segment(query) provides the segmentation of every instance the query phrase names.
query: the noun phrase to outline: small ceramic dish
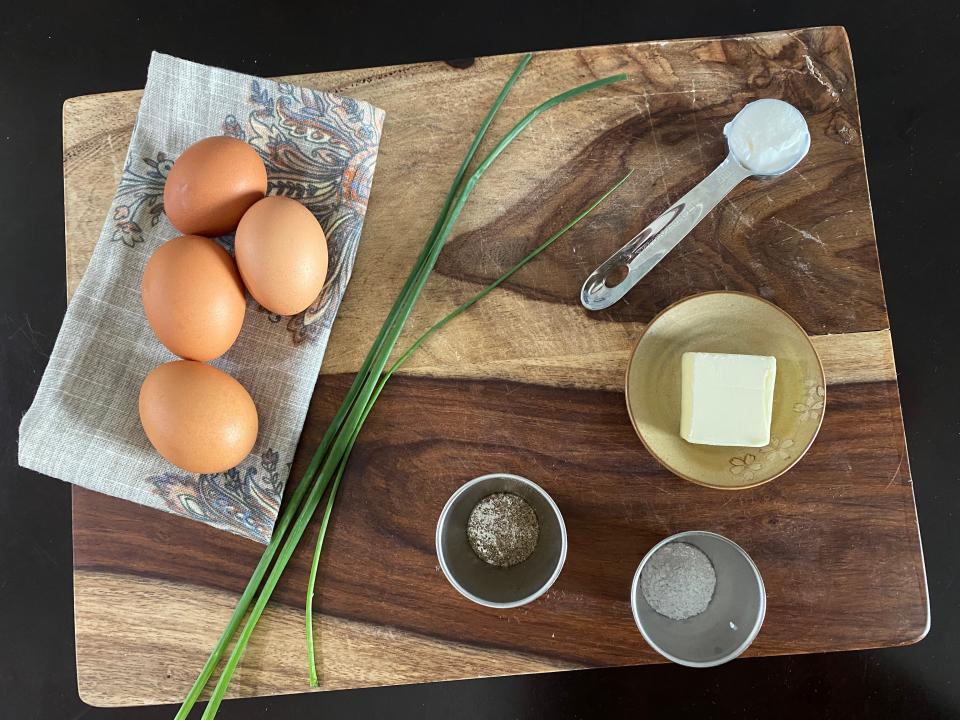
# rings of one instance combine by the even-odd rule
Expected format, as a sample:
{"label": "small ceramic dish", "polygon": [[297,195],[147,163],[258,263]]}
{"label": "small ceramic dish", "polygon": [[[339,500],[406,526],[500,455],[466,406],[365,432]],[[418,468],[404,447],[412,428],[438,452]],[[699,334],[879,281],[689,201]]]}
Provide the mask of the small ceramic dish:
{"label": "small ceramic dish", "polygon": [[[631,421],[644,446],[663,466],[680,477],[705,486],[721,489],[742,489],[757,486],[778,477],[795,465],[811,446],[819,430],[825,407],[825,376],[819,356],[802,327],[784,311],[764,299],[742,292],[707,292],[682,299],[659,313],[648,325],[637,342],[628,365],[626,377],[626,402]],[[764,355],[777,357],[770,444],[762,448],[720,447],[687,443],[680,435],[681,381],[681,356],[687,351]]]}

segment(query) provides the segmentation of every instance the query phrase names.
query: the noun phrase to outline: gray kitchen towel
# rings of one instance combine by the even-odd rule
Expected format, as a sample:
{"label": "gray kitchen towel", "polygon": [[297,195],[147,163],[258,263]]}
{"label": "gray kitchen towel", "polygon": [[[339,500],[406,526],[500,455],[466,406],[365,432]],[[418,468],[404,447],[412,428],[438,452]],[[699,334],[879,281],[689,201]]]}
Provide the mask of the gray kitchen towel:
{"label": "gray kitchen towel", "polygon": [[[293,457],[333,323],[349,279],[359,241],[376,162],[384,112],[365,102],[206,66],[154,53],[121,180],[88,268],[73,297],[37,394],[20,427],[19,460],[22,466],[103,493],[185,516],[266,544],[270,538]],[[179,234],[163,213],[163,184],[174,159],[191,143],[212,135],[228,135],[244,140],[257,150],[267,166],[270,194],[288,195],[302,202],[317,216],[328,238],[330,257],[328,283],[309,309],[293,318],[271,315],[250,298],[243,327],[235,346],[211,364],[231,374],[250,392],[259,413],[259,434],[253,452],[237,467],[222,474],[191,474],[174,467],[157,454],[144,435],[138,416],[138,393],[144,377],[155,367],[174,358],[156,339],[141,308],[140,283],[145,262],[160,244]],[[229,250],[232,237],[219,239]]]}

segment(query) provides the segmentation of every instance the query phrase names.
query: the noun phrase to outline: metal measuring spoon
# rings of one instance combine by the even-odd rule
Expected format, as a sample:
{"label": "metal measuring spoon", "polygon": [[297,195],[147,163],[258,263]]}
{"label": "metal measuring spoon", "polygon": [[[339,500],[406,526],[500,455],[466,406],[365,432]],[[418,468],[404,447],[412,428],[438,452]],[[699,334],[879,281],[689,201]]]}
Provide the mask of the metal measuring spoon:
{"label": "metal measuring spoon", "polygon": [[[723,129],[728,141],[728,156],[716,169],[602,264],[586,279],[581,292],[581,302],[588,310],[603,310],[617,302],[658,263],[741,181],[750,176],[773,177],[784,174],[795,167],[807,154],[810,144],[809,130],[801,112],[787,102],[774,99],[763,99],[746,104]],[[781,124],[764,123],[774,116]]]}

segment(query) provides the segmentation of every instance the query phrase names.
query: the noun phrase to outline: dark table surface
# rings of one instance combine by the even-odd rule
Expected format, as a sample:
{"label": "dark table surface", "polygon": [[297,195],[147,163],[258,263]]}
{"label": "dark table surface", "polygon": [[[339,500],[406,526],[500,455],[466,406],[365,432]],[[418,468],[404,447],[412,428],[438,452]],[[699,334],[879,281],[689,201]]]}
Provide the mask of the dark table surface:
{"label": "dark table surface", "polygon": [[960,11],[955,3],[879,2],[693,3],[586,2],[524,7],[521,2],[448,3],[422,8],[396,1],[379,10],[366,3],[219,2],[38,3],[6,3],[0,19],[0,508],[0,718],[170,718],[172,707],[104,710],[84,706],[76,692],[72,614],[70,494],[68,485],[16,466],[17,426],[35,391],[65,310],[61,156],[61,103],[70,96],[142,87],[151,48],[253,74],[273,75],[605,43],[750,32],[826,24],[846,25],[852,43],[872,199],[892,327],[932,603],[932,628],[927,638],[912,647],[862,652],[746,660],[709,670],[654,666],[327,693],[227,702],[222,717],[397,717],[522,718],[639,717],[650,711],[681,717],[960,717],[960,585],[956,560],[960,545],[960,400],[957,291],[960,286],[960,241],[952,215],[960,208],[958,105],[960,82]]}

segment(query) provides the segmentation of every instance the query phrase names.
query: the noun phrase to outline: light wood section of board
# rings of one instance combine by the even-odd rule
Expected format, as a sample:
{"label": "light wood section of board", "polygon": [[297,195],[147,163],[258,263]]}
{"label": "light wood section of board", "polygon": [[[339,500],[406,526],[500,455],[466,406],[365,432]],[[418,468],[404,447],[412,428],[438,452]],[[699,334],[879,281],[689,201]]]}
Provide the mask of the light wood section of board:
{"label": "light wood section of board", "polygon": [[[575,347],[559,347],[540,354],[500,357],[495,353],[475,349],[493,346],[489,345],[450,343],[444,345],[441,337],[435,341],[436,349],[428,345],[401,368],[400,374],[437,377],[478,379],[491,378],[536,383],[541,385],[623,391],[624,376],[634,341],[642,326],[638,326],[627,342],[611,350],[579,350]],[[820,356],[829,385],[895,380],[896,373],[889,329],[870,332],[816,336],[812,340]],[[328,362],[322,372],[326,374],[357,371],[358,363],[345,367]]]}
{"label": "light wood section of board", "polygon": [[[157,580],[78,570],[74,575],[76,636],[79,689],[83,702],[100,707],[124,705],[134,698],[140,704],[178,703],[188,691],[233,611],[237,597],[233,593]],[[519,653],[446,642],[404,631],[317,614],[315,620],[320,690],[428,682],[437,678],[454,679],[575,669],[576,665]],[[269,604],[236,672],[226,697],[246,697],[310,691],[307,668],[303,609]],[[130,658],[149,659],[149,667]]]}

